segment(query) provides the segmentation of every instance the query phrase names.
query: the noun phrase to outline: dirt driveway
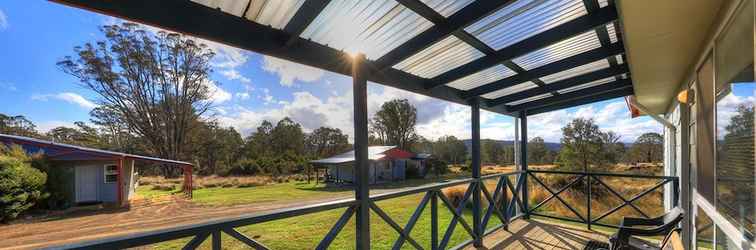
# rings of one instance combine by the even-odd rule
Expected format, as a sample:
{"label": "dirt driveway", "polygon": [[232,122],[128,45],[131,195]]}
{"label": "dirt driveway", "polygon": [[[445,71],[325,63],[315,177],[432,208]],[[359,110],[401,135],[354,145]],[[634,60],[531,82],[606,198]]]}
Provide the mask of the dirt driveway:
{"label": "dirt driveway", "polygon": [[102,210],[97,212],[87,211],[67,215],[63,217],[49,217],[21,221],[13,224],[0,226],[0,249],[32,249],[48,247],[138,232],[143,232],[189,224],[215,219],[232,217],[283,208],[348,198],[350,196],[312,200],[299,200],[295,202],[270,202],[262,204],[221,207],[202,206],[176,197],[166,201],[135,205],[128,209],[120,209]]}

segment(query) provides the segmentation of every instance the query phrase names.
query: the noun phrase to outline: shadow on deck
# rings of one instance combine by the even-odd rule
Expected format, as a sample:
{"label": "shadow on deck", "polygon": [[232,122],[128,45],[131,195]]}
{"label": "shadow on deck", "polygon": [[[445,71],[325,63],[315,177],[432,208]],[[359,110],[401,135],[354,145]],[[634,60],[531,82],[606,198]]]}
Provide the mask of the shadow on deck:
{"label": "shadow on deck", "polygon": [[[603,233],[566,225],[538,220],[532,220],[518,219],[511,222],[509,226],[508,230],[499,230],[487,236],[484,240],[484,249],[582,249],[588,241],[593,240],[607,242],[609,236]],[[464,249],[475,249],[471,244]]]}

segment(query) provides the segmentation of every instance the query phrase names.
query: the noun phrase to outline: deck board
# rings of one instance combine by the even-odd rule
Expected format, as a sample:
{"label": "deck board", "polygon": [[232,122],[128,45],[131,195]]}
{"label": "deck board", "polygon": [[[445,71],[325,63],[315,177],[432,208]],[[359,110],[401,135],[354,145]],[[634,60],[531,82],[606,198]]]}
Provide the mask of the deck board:
{"label": "deck board", "polygon": [[[512,222],[509,226],[508,230],[501,229],[487,236],[484,240],[484,249],[553,249],[557,250],[580,249],[590,240],[594,240],[608,242],[608,235],[600,232],[589,230],[575,226],[560,224],[538,220],[529,220],[519,219]],[[464,249],[475,249],[471,244]]]}

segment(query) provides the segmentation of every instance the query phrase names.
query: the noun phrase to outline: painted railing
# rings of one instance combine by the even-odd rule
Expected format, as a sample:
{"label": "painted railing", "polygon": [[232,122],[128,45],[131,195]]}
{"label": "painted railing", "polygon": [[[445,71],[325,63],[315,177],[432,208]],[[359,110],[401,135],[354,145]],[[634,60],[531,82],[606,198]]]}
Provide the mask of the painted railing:
{"label": "painted railing", "polygon": [[[391,248],[400,249],[406,243],[417,249],[448,249],[455,229],[459,224],[472,239],[452,247],[456,249],[468,245],[476,239],[480,239],[500,228],[506,228],[510,222],[524,215],[519,211],[525,211],[524,202],[520,197],[526,175],[523,171],[490,175],[477,179],[469,178],[422,186],[370,196],[369,207],[379,217],[370,219],[385,221],[399,236]],[[184,238],[193,237],[182,249],[195,249],[210,237],[212,249],[222,249],[221,235],[225,234],[254,249],[270,249],[262,243],[248,237],[235,228],[337,209],[344,209],[343,213],[314,249],[327,249],[359,208],[357,200],[348,199],[274,211],[260,214],[212,221],[203,223],[172,228],[57,247],[57,249],[119,249],[143,246]],[[425,194],[403,228],[379,206],[376,202],[412,195]],[[411,236],[414,227],[429,204],[431,211],[431,238],[429,246],[422,246]],[[481,208],[482,219],[479,225],[469,221],[462,215],[468,201],[473,195],[479,184],[481,197],[489,204],[485,209]],[[454,204],[442,189],[461,185],[467,187],[463,197]],[[451,213],[452,218],[442,235],[439,231],[439,209],[445,208]],[[492,219],[498,219],[500,224],[485,231]],[[478,226],[485,232],[481,235],[475,235],[473,226]],[[494,190],[489,190],[486,184],[493,180],[497,181]],[[473,208],[480,207],[482,203],[473,206]],[[516,181],[510,181],[511,176]]]}
{"label": "painted railing", "polygon": [[[640,215],[647,218],[653,216],[636,205],[636,202],[666,185],[671,185],[672,191],[672,205],[677,206],[679,199],[679,178],[674,176],[659,176],[643,175],[589,172],[559,171],[535,170],[528,170],[529,180],[534,180],[534,184],[550,193],[548,197],[534,206],[528,208],[528,215],[532,215],[567,221],[576,222],[586,224],[589,229],[594,225],[604,226],[614,228],[619,226],[615,224],[610,224],[599,222],[605,218],[616,213],[625,207],[630,207]],[[629,198],[624,196],[601,178],[610,178],[608,177],[639,179],[657,180],[654,185],[640,192]],[[593,185],[599,185],[609,192],[611,196],[618,198],[622,203],[596,216],[592,213],[592,204],[596,198],[603,198],[593,194]],[[585,213],[578,212],[572,205],[564,200],[560,195],[580,183],[584,184],[585,190],[581,190],[585,195]],[[569,210],[575,218],[564,216],[557,216],[541,213],[537,210],[553,199],[557,200]],[[570,176],[575,177],[570,182],[555,191],[550,186],[537,176],[537,174],[546,175],[553,175]],[[660,207],[664,207],[664,202],[662,198],[656,206]]]}

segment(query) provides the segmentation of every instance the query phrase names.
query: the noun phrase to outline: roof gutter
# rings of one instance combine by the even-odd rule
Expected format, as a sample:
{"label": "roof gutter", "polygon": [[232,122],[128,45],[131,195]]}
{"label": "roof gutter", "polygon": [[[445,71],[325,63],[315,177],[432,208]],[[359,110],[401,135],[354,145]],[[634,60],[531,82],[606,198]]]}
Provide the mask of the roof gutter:
{"label": "roof gutter", "polygon": [[641,104],[637,102],[637,100],[634,96],[630,96],[632,97],[628,98],[627,99],[628,104],[629,104],[642,112],[646,114],[658,122],[662,124],[666,127],[674,131],[676,130],[676,126],[667,120],[662,117],[651,112],[648,108]]}

